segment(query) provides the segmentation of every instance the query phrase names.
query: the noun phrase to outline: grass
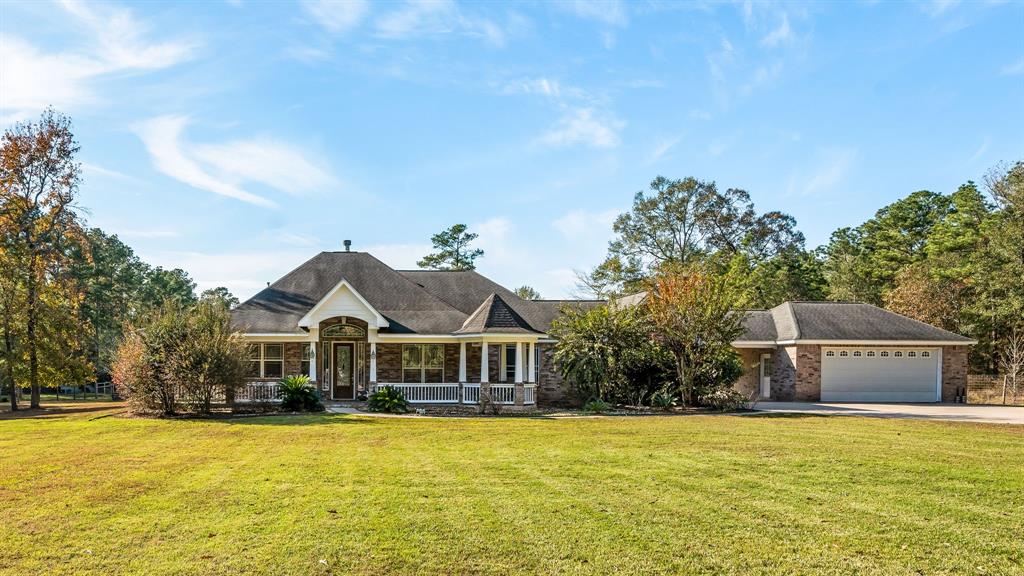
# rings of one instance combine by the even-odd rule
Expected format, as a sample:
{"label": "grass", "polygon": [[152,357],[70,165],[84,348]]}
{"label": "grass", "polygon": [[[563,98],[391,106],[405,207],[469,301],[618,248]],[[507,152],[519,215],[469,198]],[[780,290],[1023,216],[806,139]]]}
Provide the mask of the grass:
{"label": "grass", "polygon": [[840,417],[754,416],[613,417],[558,419],[404,419],[324,415],[203,421],[130,419],[104,415],[110,404],[91,404],[95,409],[0,421],[0,573],[163,574],[517,573],[896,574],[1024,574],[1024,427]]}

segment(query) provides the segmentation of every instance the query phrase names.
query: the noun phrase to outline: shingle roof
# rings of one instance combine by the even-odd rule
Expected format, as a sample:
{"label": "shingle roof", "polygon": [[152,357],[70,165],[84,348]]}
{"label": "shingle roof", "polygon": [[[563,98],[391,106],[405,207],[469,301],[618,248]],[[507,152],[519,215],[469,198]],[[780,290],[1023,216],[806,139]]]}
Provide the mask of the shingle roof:
{"label": "shingle roof", "polygon": [[751,310],[744,312],[743,325],[745,332],[742,340],[756,342],[773,342],[777,340],[777,335],[776,326],[770,311],[764,310]]}
{"label": "shingle roof", "polygon": [[304,263],[232,311],[233,322],[237,328],[249,333],[304,333],[297,322],[344,279],[376,310],[387,319],[390,325],[384,332],[402,333],[451,334],[460,329],[492,294],[501,301],[500,308],[507,310],[527,332],[545,333],[564,304],[588,307],[596,305],[601,301],[529,301],[521,299],[511,291],[474,271],[394,270],[369,254],[362,252],[322,252]]}
{"label": "shingle roof", "polygon": [[492,293],[464,323],[455,333],[460,334],[503,333],[533,333],[537,332],[497,294]]}
{"label": "shingle roof", "polygon": [[[768,311],[750,311],[744,325],[747,331],[738,342],[790,341],[795,340],[824,341],[904,341],[973,343],[971,339],[869,304],[842,302],[796,302],[784,303]],[[770,338],[771,331],[775,331],[775,336]]]}

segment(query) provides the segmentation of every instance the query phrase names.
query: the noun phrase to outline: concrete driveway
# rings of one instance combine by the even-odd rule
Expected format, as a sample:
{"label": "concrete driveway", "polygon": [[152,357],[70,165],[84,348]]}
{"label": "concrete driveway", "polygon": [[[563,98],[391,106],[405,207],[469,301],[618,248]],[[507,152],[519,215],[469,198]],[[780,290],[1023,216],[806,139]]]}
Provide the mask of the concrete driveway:
{"label": "concrete driveway", "polygon": [[916,419],[1012,424],[1024,425],[1024,407],[981,405],[949,404],[885,404],[863,403],[821,403],[777,402],[760,402],[753,407],[755,411],[773,413],[800,413],[822,415],[865,416],[870,417]]}

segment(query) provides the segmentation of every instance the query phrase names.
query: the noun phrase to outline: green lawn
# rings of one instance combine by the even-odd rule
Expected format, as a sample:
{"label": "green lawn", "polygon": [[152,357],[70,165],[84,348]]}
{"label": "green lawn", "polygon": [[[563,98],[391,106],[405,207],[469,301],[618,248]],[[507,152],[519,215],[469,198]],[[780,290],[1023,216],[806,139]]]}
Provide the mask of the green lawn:
{"label": "green lawn", "polygon": [[1024,574],[1024,427],[853,418],[693,416],[544,419],[392,419],[344,416],[266,417],[221,421],[164,421],[95,416],[103,412],[81,412],[0,422],[0,573],[272,574],[493,573],[922,574]]}

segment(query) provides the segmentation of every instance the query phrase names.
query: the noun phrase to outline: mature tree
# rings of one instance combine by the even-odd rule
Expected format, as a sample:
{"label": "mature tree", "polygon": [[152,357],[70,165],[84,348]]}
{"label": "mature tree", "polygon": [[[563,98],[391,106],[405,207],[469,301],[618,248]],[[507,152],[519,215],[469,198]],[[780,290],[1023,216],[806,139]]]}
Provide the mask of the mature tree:
{"label": "mature tree", "polygon": [[737,188],[719,192],[714,182],[706,182],[691,178],[672,180],[660,176],[650,183],[649,193],[637,192],[631,210],[619,216],[612,226],[616,236],[610,243],[606,260],[590,273],[578,275],[581,290],[601,296],[621,295],[639,290],[644,280],[659,270],[683,268],[693,263],[711,261],[724,268],[735,255],[743,255],[754,267],[781,254],[803,250],[804,237],[795,228],[795,219],[785,214],[773,211],[758,215],[748,193]]}
{"label": "mature tree", "polygon": [[[16,367],[20,362],[20,346],[16,343],[21,340],[24,323],[24,291],[20,276],[3,272],[0,276],[0,330],[3,340],[0,344],[0,390],[7,390],[12,410],[18,410]],[[20,269],[11,247],[0,243],[0,270],[7,271]],[[0,227],[5,225],[2,212],[0,214]],[[9,237],[0,232],[0,239]]]}
{"label": "mature tree", "polygon": [[926,263],[922,262],[904,268],[897,274],[894,287],[885,294],[885,308],[908,317],[955,332],[962,331],[961,320],[968,286],[959,280],[938,274]]}
{"label": "mature tree", "polygon": [[200,303],[213,303],[228,310],[232,309],[240,303],[239,299],[232,294],[226,287],[218,287],[204,290],[200,297]]}
{"label": "mature tree", "polygon": [[654,278],[647,303],[660,343],[674,355],[677,384],[684,402],[694,406],[699,395],[709,392],[708,386],[726,387],[733,385],[738,359],[731,343],[742,334],[742,315],[735,312],[735,291],[726,278],[696,267],[681,273],[662,273]]}
{"label": "mature tree", "polygon": [[169,302],[181,307],[186,307],[196,303],[197,299],[195,293],[196,284],[184,270],[178,269],[167,270],[161,267],[149,268],[148,265],[140,296],[140,304],[143,309],[150,310],[158,309]]}
{"label": "mature tree", "polygon": [[431,241],[436,252],[423,257],[417,264],[419,267],[440,270],[475,270],[475,260],[484,254],[484,250],[471,248],[472,242],[477,238],[479,234],[468,232],[466,224],[456,224],[445,230],[432,236]]}
{"label": "mature tree", "polygon": [[1006,396],[1008,388],[1012,395],[1012,403],[1016,404],[1020,384],[1024,381],[1024,329],[1015,326],[1007,336],[1001,351],[999,361],[999,370],[1003,376],[1002,403],[1006,404]]}
{"label": "mature tree", "polygon": [[524,300],[538,300],[542,298],[539,292],[530,286],[524,285],[515,289],[514,293],[520,298]]}
{"label": "mature tree", "polygon": [[111,363],[114,351],[123,334],[124,325],[135,320],[142,313],[140,300],[142,287],[149,267],[138,258],[130,247],[125,244],[115,235],[108,235],[98,228],[91,228],[86,233],[87,243],[74,260],[73,275],[83,287],[85,293],[81,308],[83,318],[91,325],[93,338],[88,346],[89,358],[95,366],[98,379],[109,379]]}
{"label": "mature tree", "polygon": [[573,388],[580,400],[598,399],[633,404],[642,404],[654,393],[664,388],[671,379],[671,356],[652,338],[653,326],[645,307],[617,307],[613,305],[604,305],[588,309],[566,306],[553,323],[551,333],[557,337],[555,358],[564,378]]}
{"label": "mature tree", "polygon": [[32,390],[31,407],[38,407],[40,387],[39,372],[40,333],[42,314],[42,295],[48,283],[58,283],[65,274],[71,246],[80,240],[81,232],[74,204],[80,178],[80,166],[75,160],[79,147],[72,134],[70,118],[47,109],[38,122],[18,123],[4,133],[0,155],[0,208],[9,224],[5,229],[5,243],[21,254],[18,268],[9,272],[19,276],[25,291],[25,347],[28,358],[28,380]]}

